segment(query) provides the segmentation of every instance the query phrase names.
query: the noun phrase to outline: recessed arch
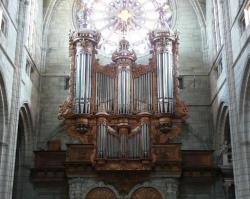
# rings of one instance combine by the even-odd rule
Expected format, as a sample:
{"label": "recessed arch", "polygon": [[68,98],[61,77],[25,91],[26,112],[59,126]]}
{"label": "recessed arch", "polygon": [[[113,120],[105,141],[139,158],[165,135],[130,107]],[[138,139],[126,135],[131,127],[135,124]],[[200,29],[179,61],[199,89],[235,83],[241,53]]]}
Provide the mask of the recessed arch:
{"label": "recessed arch", "polygon": [[[2,143],[1,146],[4,146],[5,140],[4,142],[4,138],[6,134],[7,123],[8,115],[7,98],[5,86],[4,80],[2,75],[0,71],[0,130],[1,128],[0,135],[0,143]],[[0,161],[1,159],[2,147],[0,147]]]}
{"label": "recessed arch", "polygon": [[250,147],[249,142],[250,144],[250,56],[248,56],[248,58],[245,63],[245,65],[242,71],[243,76],[241,80],[240,89],[238,109],[238,121],[239,121],[237,134],[240,146],[239,147],[239,155],[238,159],[242,160],[241,164],[239,165],[241,173],[238,175],[241,175],[244,182],[244,186],[249,187],[250,185],[249,181],[250,177],[250,172],[248,169],[244,169],[250,167],[250,158],[249,160]]}
{"label": "recessed arch", "polygon": [[24,188],[23,187],[28,181],[29,177],[29,173],[27,173],[27,166],[29,166],[32,161],[34,139],[32,134],[33,130],[31,115],[29,107],[27,103],[24,103],[19,112],[18,126],[17,133],[16,149],[15,160],[14,181],[13,184],[13,199],[17,199],[22,197]]}
{"label": "recessed arch", "polygon": [[[226,128],[226,124],[228,124],[230,125],[229,121],[227,121],[227,119],[229,120],[229,110],[228,105],[224,102],[222,102],[219,107],[216,120],[216,136],[217,134],[215,141],[216,142],[215,145],[216,149],[220,149],[218,148],[224,143],[225,139],[225,132],[227,127]],[[226,135],[227,137],[228,135],[228,134]]]}

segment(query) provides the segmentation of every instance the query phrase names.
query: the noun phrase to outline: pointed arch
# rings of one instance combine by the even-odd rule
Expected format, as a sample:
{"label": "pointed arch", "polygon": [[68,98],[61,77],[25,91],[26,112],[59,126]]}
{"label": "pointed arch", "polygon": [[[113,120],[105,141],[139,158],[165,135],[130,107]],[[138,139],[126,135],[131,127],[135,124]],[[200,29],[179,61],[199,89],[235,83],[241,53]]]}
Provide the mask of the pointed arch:
{"label": "pointed arch", "polygon": [[1,151],[2,147],[1,146],[4,146],[5,144],[4,138],[6,134],[7,123],[8,119],[8,110],[7,97],[5,83],[2,75],[0,71],[0,129],[1,129],[0,133],[0,157],[1,155]]}
{"label": "pointed arch", "polygon": [[242,142],[246,142],[246,143],[250,142],[250,55],[249,55],[242,72],[243,76],[241,80],[241,88],[239,96],[239,102],[238,107],[239,113],[238,117],[239,117],[240,124],[239,126],[241,134],[240,133],[240,138]]}
{"label": "pointed arch", "polygon": [[26,170],[27,168],[31,166],[32,159],[34,146],[34,137],[32,133],[33,131],[32,119],[30,109],[27,103],[24,103],[21,107],[19,112],[19,116],[17,134],[16,148],[15,161],[14,179],[13,186],[13,199],[14,199],[22,198],[24,188],[24,184],[28,182],[29,175]]}
{"label": "pointed arch", "polygon": [[216,120],[216,141],[215,145],[216,149],[220,149],[218,148],[224,143],[225,139],[225,130],[228,121],[227,120],[229,117],[229,108],[227,103],[223,102],[222,102],[219,107]]}
{"label": "pointed arch", "polygon": [[35,138],[33,134],[33,123],[30,110],[28,103],[24,103],[21,107],[19,113],[19,120],[21,119],[23,122],[24,134],[25,148],[26,146],[25,153],[25,157],[27,158],[31,156],[34,148],[34,140]]}

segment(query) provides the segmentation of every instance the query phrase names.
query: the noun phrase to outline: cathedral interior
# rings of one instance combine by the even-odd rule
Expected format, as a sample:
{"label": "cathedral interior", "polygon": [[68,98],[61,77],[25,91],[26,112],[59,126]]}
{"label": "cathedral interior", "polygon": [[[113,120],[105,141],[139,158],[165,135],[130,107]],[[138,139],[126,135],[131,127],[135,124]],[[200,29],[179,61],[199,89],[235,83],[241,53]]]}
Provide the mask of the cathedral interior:
{"label": "cathedral interior", "polygon": [[0,199],[250,199],[250,0],[0,0]]}

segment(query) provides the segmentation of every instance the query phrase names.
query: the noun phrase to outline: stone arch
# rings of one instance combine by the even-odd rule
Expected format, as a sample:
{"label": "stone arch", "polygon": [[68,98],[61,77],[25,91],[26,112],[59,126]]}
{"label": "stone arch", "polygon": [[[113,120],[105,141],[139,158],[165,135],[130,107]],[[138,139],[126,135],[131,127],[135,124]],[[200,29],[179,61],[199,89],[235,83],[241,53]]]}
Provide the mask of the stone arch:
{"label": "stone arch", "polygon": [[[135,199],[133,198],[132,198],[134,193],[137,193],[135,192],[144,188],[151,188],[149,189],[154,190],[158,192],[161,197],[158,199],[166,199],[164,192],[167,190],[162,189],[164,190],[162,190],[158,188],[157,187],[155,184],[156,183],[148,182],[144,182],[146,183],[136,185],[136,186],[131,189],[129,193],[127,198],[130,199]],[[157,199],[159,198],[154,198]]]}
{"label": "stone arch", "polygon": [[229,115],[229,110],[228,105],[224,102],[222,102],[219,107],[216,122],[216,138],[218,138],[214,141],[216,141],[215,146],[217,150],[224,142],[225,138],[225,136],[226,124],[228,123]]}
{"label": "stone arch", "polygon": [[223,102],[222,102],[218,110],[218,113],[216,123],[216,136],[215,141],[217,142],[216,145],[217,155],[216,164],[219,166],[227,166],[232,165],[232,151],[231,132],[230,123],[229,108],[227,104]]}
{"label": "stone arch", "polygon": [[[250,173],[249,169],[250,165],[250,144],[249,146],[250,140],[250,58],[248,55],[248,58],[245,63],[246,63],[243,70],[242,71],[243,76],[241,80],[241,88],[239,96],[238,115],[239,122],[238,127],[237,137],[238,139],[239,149],[239,153],[237,158],[240,162],[237,163],[240,165],[237,165],[239,172],[242,177],[241,176],[241,180],[239,183],[243,185],[243,183],[245,187],[249,187],[250,185],[249,181],[250,177]],[[249,194],[249,188],[247,191],[247,188],[244,192],[245,194]],[[238,195],[239,193],[236,187],[237,193]]]}
{"label": "stone arch", "polygon": [[244,75],[242,79],[242,83],[240,95],[240,101],[239,105],[240,105],[239,109],[239,113],[243,113],[241,114],[240,115],[240,121],[243,121],[243,134],[246,136],[243,136],[244,141],[246,138],[249,142],[250,140],[250,134],[249,132],[249,136],[246,132],[246,131],[250,131],[250,124],[246,124],[249,123],[250,123],[250,58],[249,58],[245,67],[245,69],[243,73]]}
{"label": "stone arch", "polygon": [[101,198],[106,199],[117,199],[117,198],[115,194],[111,189],[104,187],[97,187],[99,188],[95,188],[89,191],[86,197],[86,199],[97,199]]}
{"label": "stone arch", "polygon": [[[98,189],[96,188],[101,188],[112,191],[112,192],[115,196],[117,199],[119,198],[119,194],[115,188],[111,185],[105,184],[105,183],[101,181],[97,183],[95,182],[93,182],[89,185],[91,186],[85,186],[83,190],[82,191],[82,195],[81,193],[82,198],[85,198],[83,199],[87,198],[88,194],[93,190]],[[80,179],[76,179],[77,182]]]}
{"label": "stone arch", "polygon": [[[8,115],[7,97],[5,86],[4,80],[2,75],[0,71],[0,130],[1,128],[0,135],[0,143],[3,143],[0,146],[5,146],[4,145],[5,141],[4,142],[4,138],[6,134],[7,123]],[[3,147],[0,147],[0,159],[1,161],[2,148]]]}
{"label": "stone arch", "polygon": [[160,192],[154,188],[150,187],[142,187],[134,191],[131,197],[131,199],[163,199],[163,198]]}
{"label": "stone arch", "polygon": [[32,158],[33,152],[33,139],[34,141],[32,134],[33,128],[30,110],[28,105],[26,102],[20,109],[19,114],[18,127],[17,131],[17,135],[15,161],[14,179],[13,186],[13,199],[22,198],[24,187],[29,181],[29,173],[27,169],[27,167],[31,167]]}
{"label": "stone arch", "polygon": [[26,146],[25,155],[26,160],[24,161],[28,161],[27,158],[28,158],[32,155],[33,151],[34,143],[33,126],[33,123],[30,110],[28,103],[24,103],[22,107],[21,107],[19,112],[20,114],[19,118],[20,117],[21,117],[23,121],[24,129],[25,132],[24,137]]}

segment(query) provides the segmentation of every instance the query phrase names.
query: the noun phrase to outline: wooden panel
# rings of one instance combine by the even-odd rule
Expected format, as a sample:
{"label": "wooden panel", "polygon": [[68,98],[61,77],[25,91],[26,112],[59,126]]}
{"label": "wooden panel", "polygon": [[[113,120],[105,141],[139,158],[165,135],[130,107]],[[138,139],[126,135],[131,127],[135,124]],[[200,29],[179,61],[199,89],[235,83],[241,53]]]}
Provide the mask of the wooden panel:
{"label": "wooden panel", "polygon": [[66,177],[64,168],[46,168],[40,169],[34,168],[36,169],[31,169],[31,177],[33,182],[44,182],[48,183],[53,182],[61,182],[66,180]]}
{"label": "wooden panel", "polygon": [[72,145],[68,145],[67,156],[66,161],[69,162],[91,162],[91,156],[93,155],[94,151],[94,145],[90,144],[85,144],[87,145],[81,144],[76,144]]}
{"label": "wooden panel", "polygon": [[66,157],[66,152],[62,151],[36,151],[35,154],[35,168],[64,168],[64,164]]}
{"label": "wooden panel", "polygon": [[113,192],[113,191],[107,188],[96,188],[92,190],[87,194],[86,199],[117,199],[117,198]]}
{"label": "wooden panel", "polygon": [[160,193],[155,189],[153,188],[148,187],[146,188],[141,188],[134,192],[131,198],[132,199],[162,199],[162,197]]}
{"label": "wooden panel", "polygon": [[183,163],[183,167],[186,168],[212,168],[213,166],[213,151],[183,151],[182,153]]}
{"label": "wooden panel", "polygon": [[155,161],[157,162],[174,161],[181,161],[181,145],[179,144],[170,144],[168,145],[153,145],[152,149],[153,153],[155,156]]}

